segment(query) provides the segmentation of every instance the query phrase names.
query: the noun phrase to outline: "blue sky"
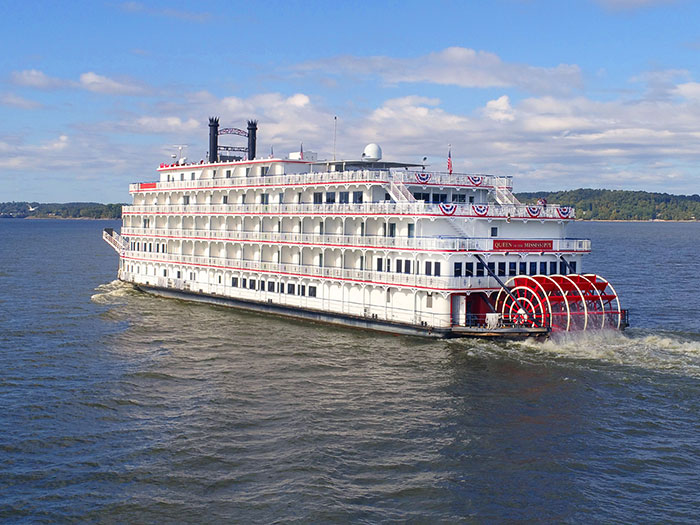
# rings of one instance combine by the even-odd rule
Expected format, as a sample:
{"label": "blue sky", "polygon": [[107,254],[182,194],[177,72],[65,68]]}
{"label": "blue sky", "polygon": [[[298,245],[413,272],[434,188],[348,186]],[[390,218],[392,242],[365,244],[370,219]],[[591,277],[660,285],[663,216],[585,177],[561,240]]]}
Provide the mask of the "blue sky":
{"label": "blue sky", "polygon": [[[323,158],[333,157],[333,116],[338,116],[337,157],[357,157],[368,141],[381,144],[385,159],[415,161],[427,155],[434,169],[443,169],[449,143],[456,171],[514,175],[516,191],[573,189],[579,187],[636,189],[691,194],[700,192],[700,3],[689,0],[471,1],[281,2],[120,2],[82,2],[4,3],[0,22],[0,199],[48,202],[82,201],[129,202],[127,183],[155,179],[155,166],[169,159],[175,144],[187,144],[186,153],[193,161],[203,158],[208,146],[207,118],[218,114],[223,126],[244,127],[248,118],[259,120],[258,152],[281,155],[298,150],[300,142]],[[242,139],[228,138],[222,142],[243,146]]]}

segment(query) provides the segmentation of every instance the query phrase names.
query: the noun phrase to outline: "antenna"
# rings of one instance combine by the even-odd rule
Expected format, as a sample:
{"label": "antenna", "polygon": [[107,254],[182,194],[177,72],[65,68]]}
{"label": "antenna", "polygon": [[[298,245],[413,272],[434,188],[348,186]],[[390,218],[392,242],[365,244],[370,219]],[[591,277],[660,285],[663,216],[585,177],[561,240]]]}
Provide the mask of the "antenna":
{"label": "antenna", "polygon": [[333,159],[335,162],[336,158],[336,147],[337,127],[337,116],[334,116],[334,138],[333,155]]}

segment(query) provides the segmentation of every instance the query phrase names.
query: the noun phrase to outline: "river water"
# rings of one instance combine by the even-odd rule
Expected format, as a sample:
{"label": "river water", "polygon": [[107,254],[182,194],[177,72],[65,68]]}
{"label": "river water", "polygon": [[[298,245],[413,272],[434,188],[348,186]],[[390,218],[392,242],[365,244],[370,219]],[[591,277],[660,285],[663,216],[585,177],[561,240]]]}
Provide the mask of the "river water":
{"label": "river water", "polygon": [[499,343],[470,340],[437,341],[364,332],[152,297],[115,282],[117,255],[101,239],[102,227],[119,227],[116,221],[0,220],[0,520],[6,522],[92,521],[105,522],[424,522],[697,522],[700,508],[700,252],[700,223],[574,223],[569,235],[592,238],[594,250],[585,269],[599,273],[615,284],[633,325],[626,333],[578,334],[542,343]]}

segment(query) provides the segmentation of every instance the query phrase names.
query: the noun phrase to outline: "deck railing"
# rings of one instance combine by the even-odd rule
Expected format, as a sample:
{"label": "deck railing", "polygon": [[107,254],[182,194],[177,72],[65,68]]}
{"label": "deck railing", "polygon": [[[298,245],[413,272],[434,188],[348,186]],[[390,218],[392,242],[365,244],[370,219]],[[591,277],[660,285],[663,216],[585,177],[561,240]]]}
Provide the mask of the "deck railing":
{"label": "deck railing", "polygon": [[[370,248],[379,249],[395,249],[455,252],[469,251],[488,252],[493,250],[494,238],[411,237],[395,237],[279,232],[239,231],[188,229],[140,228],[122,227],[122,235],[135,236],[178,238],[187,238],[191,240],[200,240],[263,243],[268,242],[320,246],[327,246],[354,249]],[[553,252],[588,252],[591,248],[591,240],[585,239],[555,238],[557,239],[526,239],[530,240],[551,240]]]}
{"label": "deck railing", "polygon": [[179,215],[185,214],[202,215],[290,215],[313,216],[417,216],[467,218],[539,220],[568,220],[576,217],[573,209],[552,204],[532,206],[522,205],[504,205],[492,203],[474,204],[453,203],[448,205],[420,202],[380,202],[343,204],[339,203],[329,204],[295,203],[271,204],[204,204],[132,205],[123,207],[123,214],[156,214]]}
{"label": "deck railing", "polygon": [[[267,187],[341,183],[379,183],[402,182],[408,185],[423,185],[418,177],[430,176],[426,183],[431,185],[456,186],[490,189],[497,187],[512,188],[512,177],[499,177],[490,175],[413,171],[404,172],[381,170],[349,170],[345,171],[246,177],[215,178],[145,183],[132,183],[129,187],[129,192],[173,190],[190,190],[219,188],[223,189],[253,186],[263,186]],[[202,169],[195,166],[181,168],[187,177],[193,170]]]}

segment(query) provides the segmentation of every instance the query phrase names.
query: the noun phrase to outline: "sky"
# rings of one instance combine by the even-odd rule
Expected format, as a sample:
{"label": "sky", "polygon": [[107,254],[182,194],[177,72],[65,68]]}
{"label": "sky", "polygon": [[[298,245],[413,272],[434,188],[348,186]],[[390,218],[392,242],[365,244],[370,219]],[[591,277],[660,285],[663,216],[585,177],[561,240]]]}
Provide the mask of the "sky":
{"label": "sky", "polygon": [[[223,127],[245,128],[247,119],[258,119],[258,155],[284,156],[302,146],[325,160],[334,157],[334,126],[337,122],[336,158],[358,158],[367,143],[378,142],[386,160],[413,162],[428,156],[429,169],[445,171],[447,153],[451,151],[455,172],[513,175],[515,191],[562,190],[582,187],[654,191],[681,194],[700,194],[700,3],[693,0],[643,0],[337,1],[112,1],[0,3],[0,201],[70,202],[74,201],[129,202],[128,183],[157,179],[156,166],[169,160],[180,144],[189,160],[204,159],[208,146],[208,117],[218,116]],[[242,137],[222,136],[220,144],[246,146]]]}

